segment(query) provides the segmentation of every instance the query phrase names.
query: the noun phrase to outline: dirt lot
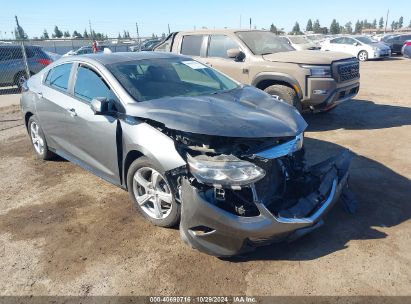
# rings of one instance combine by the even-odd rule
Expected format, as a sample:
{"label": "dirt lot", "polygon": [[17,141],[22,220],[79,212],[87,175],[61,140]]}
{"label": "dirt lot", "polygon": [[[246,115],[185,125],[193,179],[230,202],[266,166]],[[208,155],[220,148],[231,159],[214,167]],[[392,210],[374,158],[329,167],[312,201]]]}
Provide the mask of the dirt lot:
{"label": "dirt lot", "polygon": [[192,250],[183,244],[176,229],[164,229],[151,226],[134,214],[126,192],[110,185],[75,165],[61,160],[46,162],[36,160],[23,126],[17,106],[0,109],[0,295],[11,295],[238,295],[411,295],[411,60],[394,59],[361,64],[361,90],[356,99],[345,103],[330,113],[305,117],[310,125],[307,135],[306,145],[310,161],[322,159],[346,147],[357,154],[352,166],[351,185],[360,202],[358,214],[348,216],[339,205],[329,214],[325,225],[319,230],[291,244],[277,244],[261,248],[254,253],[231,261],[221,260]]}

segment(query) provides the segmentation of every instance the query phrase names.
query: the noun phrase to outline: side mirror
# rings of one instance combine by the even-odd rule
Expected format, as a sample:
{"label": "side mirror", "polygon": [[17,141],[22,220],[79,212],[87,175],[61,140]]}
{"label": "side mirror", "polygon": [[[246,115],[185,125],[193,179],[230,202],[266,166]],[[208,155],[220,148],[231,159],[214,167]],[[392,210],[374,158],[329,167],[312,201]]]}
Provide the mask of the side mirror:
{"label": "side mirror", "polygon": [[94,115],[101,115],[107,113],[109,109],[109,101],[107,98],[101,97],[97,97],[91,100],[90,107],[94,113]]}
{"label": "side mirror", "polygon": [[359,44],[360,43],[356,42],[355,41],[354,46],[359,46]]}
{"label": "side mirror", "polygon": [[234,58],[236,62],[237,61],[243,61],[245,58],[246,57],[244,52],[243,52],[239,49],[228,49],[227,52],[227,56],[230,58]]}

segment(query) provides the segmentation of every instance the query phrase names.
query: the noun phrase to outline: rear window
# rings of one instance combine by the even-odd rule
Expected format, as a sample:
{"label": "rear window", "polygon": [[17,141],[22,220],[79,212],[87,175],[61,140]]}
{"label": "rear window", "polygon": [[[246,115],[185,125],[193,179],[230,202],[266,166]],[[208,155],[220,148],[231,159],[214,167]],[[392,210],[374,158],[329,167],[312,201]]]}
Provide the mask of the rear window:
{"label": "rear window", "polygon": [[106,66],[135,100],[140,101],[170,97],[183,96],[197,96],[215,93],[233,89],[238,87],[238,84],[216,71],[196,61],[171,58],[159,58],[155,59],[131,61],[108,65]]}
{"label": "rear window", "polygon": [[59,90],[66,91],[67,91],[68,87],[68,83],[72,66],[72,63],[66,63],[68,64],[63,64],[56,67],[50,70],[46,78],[45,83],[50,86]]}
{"label": "rear window", "polygon": [[200,56],[201,52],[201,49],[204,37],[203,35],[191,35],[189,36],[184,36],[182,42],[181,50],[181,54],[192,56]]}

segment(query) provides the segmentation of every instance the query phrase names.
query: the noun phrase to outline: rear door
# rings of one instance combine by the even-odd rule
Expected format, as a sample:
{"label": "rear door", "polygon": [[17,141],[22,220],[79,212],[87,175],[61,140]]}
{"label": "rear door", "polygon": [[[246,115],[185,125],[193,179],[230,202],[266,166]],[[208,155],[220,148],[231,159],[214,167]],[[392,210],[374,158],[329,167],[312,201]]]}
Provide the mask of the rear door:
{"label": "rear door", "polygon": [[229,58],[227,54],[227,50],[232,49],[237,49],[242,50],[239,44],[230,37],[225,35],[210,35],[208,45],[207,52],[207,56],[205,62],[208,65],[216,69],[238,81],[242,83],[249,83],[248,57],[241,61],[237,61],[233,58]]}
{"label": "rear door", "polygon": [[[344,52],[348,53],[356,57],[357,57],[358,54],[362,46],[360,42],[356,41],[356,40],[349,37],[345,37],[343,38]],[[357,46],[356,44],[358,43],[359,45]]]}
{"label": "rear door", "polygon": [[66,63],[55,66],[45,76],[42,87],[41,92],[37,92],[40,96],[39,100],[36,104],[36,109],[40,124],[44,132],[48,145],[58,151],[66,151],[70,150],[70,143],[67,138],[71,131],[70,127],[72,123],[72,119],[68,112],[69,111],[72,98],[69,93],[70,74],[72,73],[73,63]]}

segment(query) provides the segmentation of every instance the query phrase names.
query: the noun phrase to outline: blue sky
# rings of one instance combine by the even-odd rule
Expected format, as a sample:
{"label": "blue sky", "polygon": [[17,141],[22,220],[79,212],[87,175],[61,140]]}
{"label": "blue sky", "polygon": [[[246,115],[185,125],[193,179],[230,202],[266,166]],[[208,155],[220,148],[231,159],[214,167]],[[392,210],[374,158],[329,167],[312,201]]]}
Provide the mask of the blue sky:
{"label": "blue sky", "polygon": [[0,38],[11,38],[11,32],[14,27],[14,15],[18,15],[20,23],[29,36],[40,36],[45,28],[51,33],[56,24],[62,30],[78,30],[82,32],[89,27],[89,19],[95,32],[103,32],[115,37],[125,29],[129,31],[131,36],[135,36],[136,30],[135,23],[139,23],[140,35],[145,36],[155,33],[160,34],[168,31],[166,25],[170,23],[171,31],[205,27],[212,28],[239,28],[241,15],[242,27],[247,27],[251,16],[253,24],[259,28],[268,28],[271,23],[286,30],[291,30],[295,22],[299,22],[303,30],[309,18],[319,19],[322,26],[329,26],[334,17],[342,25],[349,21],[354,22],[358,19],[366,19],[370,22],[375,18],[385,17],[388,8],[390,10],[389,25],[393,19],[398,20],[399,16],[404,16],[404,23],[408,25],[411,18],[411,0],[381,1],[359,0],[329,1],[312,0],[308,1],[298,0],[291,1],[261,0],[177,0],[161,1],[137,0],[133,1],[119,0],[112,1],[81,0],[58,1],[54,0],[18,1],[0,0]]}

